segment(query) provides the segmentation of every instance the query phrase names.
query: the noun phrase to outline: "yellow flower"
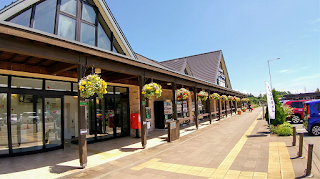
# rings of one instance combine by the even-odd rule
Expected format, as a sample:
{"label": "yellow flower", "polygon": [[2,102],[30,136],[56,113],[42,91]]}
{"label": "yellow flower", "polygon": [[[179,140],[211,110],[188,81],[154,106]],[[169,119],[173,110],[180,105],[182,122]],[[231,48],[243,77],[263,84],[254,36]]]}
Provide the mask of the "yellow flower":
{"label": "yellow flower", "polygon": [[142,91],[142,94],[145,94],[145,91]]}
{"label": "yellow flower", "polygon": [[89,88],[88,91],[91,91],[92,89],[93,88]]}
{"label": "yellow flower", "polygon": [[83,86],[79,86],[79,90],[82,90],[84,87]]}
{"label": "yellow flower", "polygon": [[158,94],[159,92],[159,90],[156,90],[155,93]]}
{"label": "yellow flower", "polygon": [[92,84],[89,80],[88,83],[90,86]]}
{"label": "yellow flower", "polygon": [[108,93],[107,92],[107,90],[104,90],[104,94]]}
{"label": "yellow flower", "polygon": [[82,81],[82,85],[85,85],[86,83],[86,81]]}

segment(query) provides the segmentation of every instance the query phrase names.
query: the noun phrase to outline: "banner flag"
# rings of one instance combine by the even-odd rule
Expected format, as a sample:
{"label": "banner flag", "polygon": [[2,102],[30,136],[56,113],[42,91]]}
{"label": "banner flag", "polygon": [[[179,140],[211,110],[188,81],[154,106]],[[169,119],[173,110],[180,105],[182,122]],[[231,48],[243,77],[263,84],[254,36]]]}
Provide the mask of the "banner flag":
{"label": "banner flag", "polygon": [[267,98],[268,107],[269,119],[275,119],[275,105],[273,97],[271,88],[270,87],[266,81],[265,83]]}

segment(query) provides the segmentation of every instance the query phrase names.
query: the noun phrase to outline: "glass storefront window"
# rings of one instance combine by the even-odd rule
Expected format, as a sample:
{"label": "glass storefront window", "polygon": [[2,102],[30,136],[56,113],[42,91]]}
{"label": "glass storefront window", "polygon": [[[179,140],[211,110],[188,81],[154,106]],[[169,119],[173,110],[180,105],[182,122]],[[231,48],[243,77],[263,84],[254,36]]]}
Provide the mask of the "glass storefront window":
{"label": "glass storefront window", "polygon": [[45,1],[37,5],[35,9],[34,21],[33,26],[34,26],[33,28],[46,32],[50,33],[54,33],[55,16],[56,10],[56,5],[57,1],[55,0],[51,0],[49,1]]}
{"label": "glass storefront window", "polygon": [[45,138],[46,148],[54,147],[56,146],[60,146],[62,141],[61,140],[61,124],[62,120],[61,115],[61,98],[45,98]]}
{"label": "glass storefront window", "polygon": [[95,24],[96,14],[93,8],[93,7],[90,6],[84,3],[83,2],[82,15],[82,19],[92,23]]}
{"label": "glass storefront window", "polygon": [[107,94],[114,94],[114,90],[113,86],[109,86],[108,84],[107,89]]}
{"label": "glass storefront window", "polygon": [[102,48],[106,50],[111,50],[111,42],[109,38],[103,29],[100,23],[98,23],[98,47]]}
{"label": "glass storefront window", "polygon": [[76,16],[77,6],[77,1],[75,0],[61,0],[60,11],[61,11],[65,12],[74,16]]}
{"label": "glass storefront window", "polygon": [[78,84],[78,83],[73,83],[73,92],[78,92],[78,87],[79,89]]}
{"label": "glass storefront window", "polygon": [[12,82],[11,86],[12,88],[16,88],[33,89],[42,90],[42,80],[38,79],[25,78],[17,77],[12,77]]}
{"label": "glass storefront window", "polygon": [[28,100],[21,101],[21,94],[11,94],[11,115],[10,119],[11,121],[11,125],[12,143],[13,153],[17,153],[42,149],[43,145],[43,135],[42,104],[42,97],[38,95],[24,95],[25,98],[28,97]]}
{"label": "glass storefront window", "polygon": [[89,45],[95,46],[95,27],[87,24],[85,23],[81,23],[81,36],[80,41]]}
{"label": "glass storefront window", "polygon": [[115,94],[129,95],[128,94],[128,89],[124,87],[116,87],[115,90]]}
{"label": "glass storefront window", "polygon": [[30,22],[31,12],[32,8],[29,9],[15,17],[8,22],[10,22],[21,25],[29,27]]}
{"label": "glass storefront window", "polygon": [[58,35],[72,40],[75,40],[75,30],[76,20],[68,17],[61,14],[60,13],[59,18]]}
{"label": "glass storefront window", "polygon": [[7,94],[5,93],[0,93],[0,135],[0,154],[7,154],[9,153],[8,146],[8,139],[7,122]]}
{"label": "glass storefront window", "polygon": [[8,85],[8,77],[6,76],[1,76],[0,74],[0,87],[7,87]]}
{"label": "glass storefront window", "polygon": [[71,91],[71,84],[70,82],[66,82],[56,81],[47,80],[45,81],[46,87],[45,89],[47,90],[62,91]]}

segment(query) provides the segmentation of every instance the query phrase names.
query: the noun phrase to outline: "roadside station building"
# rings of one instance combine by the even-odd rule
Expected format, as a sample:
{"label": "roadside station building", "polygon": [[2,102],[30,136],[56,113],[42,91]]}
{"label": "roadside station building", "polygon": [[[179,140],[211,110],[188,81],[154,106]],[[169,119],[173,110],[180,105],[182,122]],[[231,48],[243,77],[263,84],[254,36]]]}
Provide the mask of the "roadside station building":
{"label": "roadside station building", "polygon": [[[178,114],[179,105],[171,105],[172,111],[171,120],[176,120],[182,123],[198,122],[199,119],[208,116],[210,120],[215,116],[220,116],[236,109],[222,105],[220,101],[212,103],[208,99],[205,104],[195,105],[197,91],[205,90],[210,93],[216,93],[241,97],[246,97],[242,93],[232,90],[222,52],[218,51],[158,63],[134,52],[104,0],[18,0],[0,10],[0,157],[14,156],[46,151],[63,148],[65,140],[70,140],[79,146],[79,155],[81,167],[86,165],[86,143],[112,139],[116,139],[123,136],[136,135],[136,130],[130,129],[130,114],[141,113],[141,128],[138,132],[141,137],[142,147],[146,146],[147,117],[151,124],[150,130],[156,129],[155,108],[156,101],[167,102],[173,104],[179,104],[175,96],[175,90],[183,87],[192,91],[191,97],[183,105],[187,106],[185,114]],[[102,100],[95,96],[88,99],[82,99],[78,92],[78,81],[83,77],[95,71],[108,83],[107,93]],[[163,93],[160,98],[146,100],[141,93],[143,85],[152,81],[162,85]],[[172,64],[181,61],[181,67],[175,68]],[[80,106],[80,101],[86,100],[86,106]]]}

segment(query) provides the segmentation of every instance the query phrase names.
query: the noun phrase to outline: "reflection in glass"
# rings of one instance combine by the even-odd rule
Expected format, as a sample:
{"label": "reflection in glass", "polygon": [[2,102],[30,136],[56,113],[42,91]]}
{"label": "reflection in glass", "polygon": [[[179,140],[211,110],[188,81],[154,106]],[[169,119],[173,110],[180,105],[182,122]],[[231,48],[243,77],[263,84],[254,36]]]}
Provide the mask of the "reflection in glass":
{"label": "reflection in glass", "polygon": [[65,12],[74,16],[76,16],[77,5],[77,1],[75,0],[61,0],[60,11],[61,11]]}
{"label": "reflection in glass", "polygon": [[56,81],[46,80],[45,82],[46,88],[44,89],[48,90],[63,91],[71,91],[71,84],[70,82],[66,82]]}
{"label": "reflection in glass", "polygon": [[98,47],[102,48],[106,50],[110,50],[111,48],[111,42],[109,38],[105,32],[99,22],[98,27]]}
{"label": "reflection in glass", "polygon": [[11,121],[11,125],[12,143],[13,153],[16,153],[42,149],[43,144],[43,140],[42,136],[43,134],[42,129],[43,131],[42,108],[42,97],[37,95],[27,95],[32,97],[28,100],[21,102],[19,97],[22,95],[16,94],[11,94],[11,111],[12,111],[10,119]]}
{"label": "reflection in glass", "polygon": [[11,87],[14,88],[18,88],[31,89],[35,89],[42,90],[42,80],[38,79],[25,78],[17,77],[12,77],[12,82]]}
{"label": "reflection in glass", "polygon": [[93,99],[86,99],[86,102],[87,104],[85,108],[86,117],[87,131],[87,136],[86,134],[87,141],[94,141],[95,139],[95,121],[94,104],[95,104]]}
{"label": "reflection in glass", "polygon": [[0,87],[7,87],[8,85],[8,77],[6,76],[1,76],[0,74]]}
{"label": "reflection in glass", "polygon": [[7,121],[7,94],[3,93],[0,93],[0,154],[7,154],[9,153],[8,146],[8,137],[7,124],[6,119]]}
{"label": "reflection in glass", "polygon": [[31,8],[29,9],[15,17],[8,22],[10,22],[21,25],[29,27],[31,14],[31,9],[33,8]]}
{"label": "reflection in glass", "polygon": [[54,33],[55,14],[56,10],[56,0],[52,0],[48,1],[45,1],[37,5],[35,11],[34,21],[33,28],[44,31],[50,33]]}
{"label": "reflection in glass", "polygon": [[81,23],[81,36],[80,41],[89,45],[91,45],[95,46],[95,27],[87,24],[85,23]]}
{"label": "reflection in glass", "polygon": [[118,52],[113,44],[113,50],[112,51],[116,53],[118,53]]}
{"label": "reflection in glass", "polygon": [[97,135],[98,139],[112,138],[113,136],[114,118],[114,112],[113,108],[114,104],[113,103],[113,99],[109,98],[104,98],[101,100],[97,100]]}
{"label": "reflection in glass", "polygon": [[77,109],[78,100],[77,96],[64,96],[64,139],[70,140],[73,137],[78,137],[78,107]]}
{"label": "reflection in glass", "polygon": [[59,18],[58,35],[72,40],[75,40],[75,26],[76,22],[75,19],[70,18],[66,16],[60,14],[59,17]]}
{"label": "reflection in glass", "polygon": [[93,8],[93,7],[90,6],[84,3],[83,4],[82,15],[82,19],[83,19],[94,24],[95,24],[96,14]]}
{"label": "reflection in glass", "polygon": [[54,147],[56,146],[60,146],[61,144],[61,98],[45,98],[45,138],[46,148]]}

